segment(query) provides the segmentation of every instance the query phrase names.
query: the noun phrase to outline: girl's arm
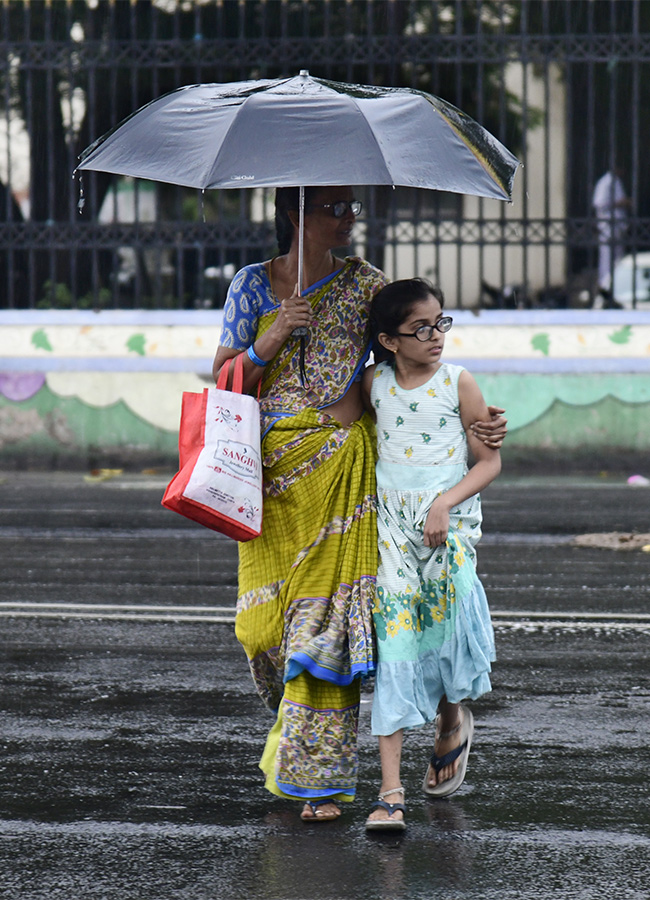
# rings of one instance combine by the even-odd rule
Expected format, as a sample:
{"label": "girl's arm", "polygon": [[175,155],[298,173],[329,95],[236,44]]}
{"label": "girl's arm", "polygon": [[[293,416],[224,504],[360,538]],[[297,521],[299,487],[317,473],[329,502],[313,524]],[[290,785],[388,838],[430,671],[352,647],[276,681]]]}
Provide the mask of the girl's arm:
{"label": "girl's arm", "polygon": [[365,368],[362,375],[361,387],[362,399],[364,407],[368,413],[372,416],[373,420],[376,421],[376,412],[372,406],[370,396],[372,383],[376,366],[374,365],[370,365]]}
{"label": "girl's arm", "polygon": [[477,383],[470,373],[463,369],[459,379],[458,389],[461,420],[466,431],[469,447],[474,457],[475,462],[463,479],[435,500],[430,509],[425,522],[424,531],[424,542],[426,546],[435,547],[446,542],[449,528],[449,514],[451,509],[488,486],[500,473],[501,463],[499,450],[490,447],[472,433],[471,425],[478,420],[485,419],[488,415],[487,407]]}

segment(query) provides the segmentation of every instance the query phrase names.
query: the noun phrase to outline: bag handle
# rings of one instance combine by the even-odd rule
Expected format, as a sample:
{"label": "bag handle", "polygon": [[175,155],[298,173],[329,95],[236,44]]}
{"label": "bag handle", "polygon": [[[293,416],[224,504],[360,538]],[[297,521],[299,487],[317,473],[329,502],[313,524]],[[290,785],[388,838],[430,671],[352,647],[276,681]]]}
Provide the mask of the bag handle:
{"label": "bag handle", "polygon": [[237,393],[242,393],[243,383],[243,354],[238,354],[238,356],[231,358],[224,363],[220,370],[216,385],[217,389],[224,390],[228,390],[227,386],[231,365],[234,364],[234,368],[231,391]]}
{"label": "bag handle", "polygon": [[[235,357],[228,359],[221,368],[216,385],[217,389],[224,390],[228,390],[227,384],[231,366],[234,365],[231,392],[243,394],[243,359],[244,353],[240,353]],[[261,377],[258,383],[257,398],[259,400],[261,389]]]}

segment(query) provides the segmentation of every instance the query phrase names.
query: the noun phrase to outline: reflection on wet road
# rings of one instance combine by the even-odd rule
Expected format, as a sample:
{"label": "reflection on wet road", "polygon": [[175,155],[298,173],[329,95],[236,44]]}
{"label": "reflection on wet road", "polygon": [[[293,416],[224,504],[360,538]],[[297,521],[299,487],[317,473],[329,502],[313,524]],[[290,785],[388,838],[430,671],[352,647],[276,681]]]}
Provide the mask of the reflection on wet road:
{"label": "reflection on wet road", "polygon": [[[571,547],[566,535],[598,529],[647,530],[650,492],[582,485],[543,486],[497,485],[485,494],[486,539],[479,552],[479,568],[495,614],[498,656],[491,694],[473,704],[476,732],[466,784],[450,801],[431,801],[419,792],[432,732],[409,732],[403,753],[409,828],[403,837],[367,836],[362,825],[378,786],[379,770],[375,741],[369,734],[371,684],[362,695],[360,793],[339,822],[309,827],[299,821],[295,807],[264,793],[257,762],[270,718],[253,694],[247,665],[230,625],[236,569],[233,545],[190,525],[186,528],[160,508],[156,486],[83,486],[71,493],[72,474],[47,485],[35,475],[0,486],[0,600],[3,604],[0,674],[2,729],[0,736],[0,896],[25,900],[65,900],[82,895],[110,900],[348,900],[438,900],[578,898],[582,900],[647,900],[650,875],[650,814],[648,804],[648,725],[650,710],[650,555]],[[111,620],[93,603],[132,617]],[[538,534],[548,537],[535,541],[531,510],[538,510]],[[37,501],[46,490],[50,501],[44,511]]]}

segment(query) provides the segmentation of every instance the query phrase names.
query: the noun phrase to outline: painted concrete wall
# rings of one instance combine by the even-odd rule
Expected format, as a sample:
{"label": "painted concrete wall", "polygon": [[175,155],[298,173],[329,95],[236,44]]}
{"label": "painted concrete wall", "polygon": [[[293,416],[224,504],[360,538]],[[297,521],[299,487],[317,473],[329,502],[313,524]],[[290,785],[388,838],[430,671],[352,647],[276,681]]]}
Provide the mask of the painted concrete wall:
{"label": "painted concrete wall", "polygon": [[[0,464],[64,463],[68,459],[82,459],[95,466],[110,460],[156,464],[175,461],[182,391],[199,391],[211,383],[210,370],[221,329],[222,311],[144,312],[0,311]],[[601,447],[643,452],[650,447],[650,313],[643,311],[568,310],[528,312],[454,311],[454,327],[447,337],[445,359],[465,365],[476,376],[488,402],[506,406],[509,422],[508,451],[543,449],[587,452]]]}

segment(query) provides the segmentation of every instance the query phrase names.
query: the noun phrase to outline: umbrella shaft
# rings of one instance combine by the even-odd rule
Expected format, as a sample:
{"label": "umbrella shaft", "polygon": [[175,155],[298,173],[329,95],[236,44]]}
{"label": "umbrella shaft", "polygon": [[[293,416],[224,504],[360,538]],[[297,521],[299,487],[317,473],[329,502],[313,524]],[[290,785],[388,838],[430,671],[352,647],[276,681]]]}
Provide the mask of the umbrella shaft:
{"label": "umbrella shaft", "polygon": [[303,290],[303,266],[304,244],[304,217],[305,197],[304,186],[299,186],[299,224],[298,247],[298,296],[302,296]]}

